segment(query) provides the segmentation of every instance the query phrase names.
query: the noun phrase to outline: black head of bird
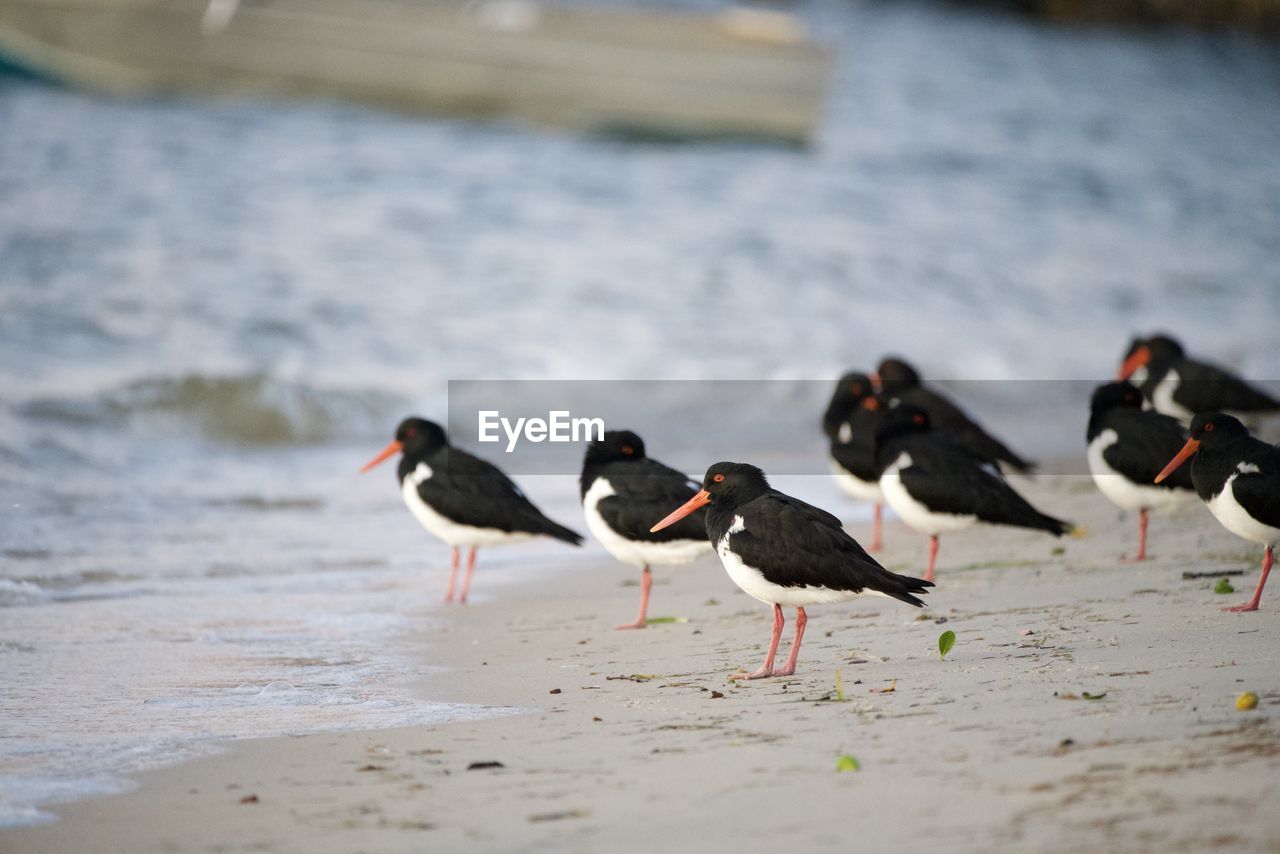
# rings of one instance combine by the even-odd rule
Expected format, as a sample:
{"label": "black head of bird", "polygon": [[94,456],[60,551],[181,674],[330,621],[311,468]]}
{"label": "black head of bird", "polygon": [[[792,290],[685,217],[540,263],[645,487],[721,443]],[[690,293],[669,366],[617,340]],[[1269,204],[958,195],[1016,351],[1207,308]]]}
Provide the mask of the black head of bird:
{"label": "black head of bird", "polygon": [[848,417],[867,399],[873,399],[875,392],[871,378],[866,373],[856,372],[849,372],[840,377],[833,392],[831,400],[823,419],[824,430],[830,435],[834,435],[841,422]]}
{"label": "black head of bird", "polygon": [[1249,435],[1247,428],[1235,417],[1219,412],[1197,414],[1192,421],[1190,427],[1190,438],[1178,453],[1155,478],[1155,483],[1160,483],[1204,447],[1212,449],[1230,441]]}
{"label": "black head of bird", "polygon": [[721,462],[710,467],[704,476],[703,491],[708,492],[710,503],[723,504],[731,508],[751,500],[768,491],[770,487],[763,471],[755,466],[743,463]]}
{"label": "black head of bird", "polygon": [[890,393],[920,385],[921,379],[915,368],[899,357],[888,357],[883,359],[877,369],[876,376],[879,382],[882,393]]}
{"label": "black head of bird", "polygon": [[397,453],[403,454],[406,459],[420,459],[427,456],[448,444],[445,430],[437,423],[418,417],[409,417],[402,421],[397,428],[394,439],[360,470],[363,474]]}
{"label": "black head of bird", "polygon": [[731,510],[753,499],[769,492],[770,487],[762,470],[750,464],[727,462],[714,463],[707,471],[702,482],[702,488],[696,495],[651,528],[651,532],[660,530],[674,523],[707,504],[712,503]]}
{"label": "black head of bird", "polygon": [[1136,338],[1132,341],[1117,375],[1117,380],[1125,380],[1140,368],[1152,364],[1161,365],[1183,358],[1185,354],[1181,345],[1177,340],[1165,333],[1158,333],[1144,339]]}
{"label": "black head of bird", "polygon": [[932,426],[928,413],[921,408],[911,404],[900,403],[895,406],[881,408],[882,414],[876,433],[877,443],[882,443],[901,436],[931,432]]}
{"label": "black head of bird", "polygon": [[602,438],[591,442],[587,447],[584,458],[584,465],[589,466],[619,461],[640,460],[645,458],[645,447],[642,439],[634,432],[627,430],[612,430],[604,432]]}
{"label": "black head of bird", "polygon": [[1097,387],[1094,391],[1091,398],[1091,412],[1099,414],[1115,409],[1141,409],[1143,399],[1140,391],[1134,386],[1127,382],[1111,382]]}

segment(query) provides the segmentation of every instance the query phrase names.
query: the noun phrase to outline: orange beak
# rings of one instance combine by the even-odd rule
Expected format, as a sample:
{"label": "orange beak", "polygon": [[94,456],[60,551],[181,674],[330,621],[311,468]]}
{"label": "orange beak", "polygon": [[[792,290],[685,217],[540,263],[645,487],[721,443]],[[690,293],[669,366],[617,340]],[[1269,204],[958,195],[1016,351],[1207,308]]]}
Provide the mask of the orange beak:
{"label": "orange beak", "polygon": [[1154,483],[1160,483],[1177,469],[1188,459],[1198,451],[1201,443],[1195,439],[1188,439],[1185,445],[1178,453],[1155,478]]}
{"label": "orange beak", "polygon": [[873,397],[867,397],[862,400],[861,404],[862,408],[872,411],[875,411],[879,409],[879,404],[877,399]]}
{"label": "orange beak", "polygon": [[390,457],[402,451],[402,443],[397,440],[393,440],[372,459],[360,469],[360,473],[365,473],[383,462]]}
{"label": "orange beak", "polygon": [[1117,374],[1117,381],[1127,380],[1138,368],[1145,365],[1150,361],[1151,355],[1150,350],[1145,346],[1141,346],[1124,361]]}
{"label": "orange beak", "polygon": [[700,490],[695,496],[652,527],[649,532],[655,532],[671,525],[709,503],[710,503],[710,494],[705,490]]}

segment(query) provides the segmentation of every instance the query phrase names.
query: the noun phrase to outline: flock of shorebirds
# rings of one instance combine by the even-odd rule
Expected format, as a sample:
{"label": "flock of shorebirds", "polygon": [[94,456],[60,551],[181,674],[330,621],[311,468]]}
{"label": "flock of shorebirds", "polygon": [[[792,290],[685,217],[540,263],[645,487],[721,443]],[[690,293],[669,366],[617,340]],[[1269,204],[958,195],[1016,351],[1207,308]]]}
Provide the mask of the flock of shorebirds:
{"label": "flock of shorebirds", "polygon": [[[654,567],[689,563],[713,549],[734,584],[773,609],[773,630],[766,659],[760,669],[732,677],[748,679],[794,674],[810,605],[884,595],[918,607],[933,582],[940,534],[982,523],[1030,528],[1061,537],[1074,526],[1037,510],[1010,485],[1002,471],[1028,472],[1035,466],[993,436],[901,359],[888,357],[871,374],[852,372],[840,377],[822,423],[839,483],[852,497],[875,504],[873,538],[867,550],[845,531],[837,516],[771,488],[762,470],[746,463],[715,462],[700,483],[648,456],[642,438],[628,430],[609,430],[585,449],[579,492],[589,530],[617,560],[642,568],[640,610],[635,620],[617,628],[645,628]],[[1280,401],[1224,370],[1189,357],[1171,336],[1157,335],[1132,341],[1114,381],[1096,388],[1087,429],[1088,463],[1099,490],[1120,508],[1139,511],[1140,541],[1132,560],[1145,560],[1148,513],[1198,495],[1225,529],[1265,548],[1261,576],[1250,602],[1227,610],[1256,611],[1280,540],[1280,448],[1254,438],[1232,412],[1248,415],[1280,410]],[[426,530],[451,545],[452,559],[446,601],[454,601],[462,548],[470,548],[456,601],[466,602],[478,548],[541,535],[580,545],[582,536],[545,516],[500,469],[451,445],[442,427],[415,416],[400,423],[394,439],[362,471],[400,454],[397,476],[406,505]],[[881,548],[882,508],[886,503],[907,526],[930,537],[929,563],[922,579],[885,570],[869,553]],[[796,608],[794,637],[785,666],[774,666],[785,619],[783,607]]]}

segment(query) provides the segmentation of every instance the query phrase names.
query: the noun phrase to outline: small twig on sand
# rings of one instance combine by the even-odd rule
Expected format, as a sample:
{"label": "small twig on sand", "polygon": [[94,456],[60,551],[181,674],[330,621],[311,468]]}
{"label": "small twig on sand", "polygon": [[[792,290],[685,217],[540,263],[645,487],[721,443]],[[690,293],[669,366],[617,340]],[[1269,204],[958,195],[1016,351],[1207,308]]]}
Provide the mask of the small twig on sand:
{"label": "small twig on sand", "polygon": [[1245,570],[1233,570],[1229,571],[1207,572],[1182,572],[1182,580],[1190,580],[1204,578],[1218,578],[1226,576],[1241,576],[1245,574]]}

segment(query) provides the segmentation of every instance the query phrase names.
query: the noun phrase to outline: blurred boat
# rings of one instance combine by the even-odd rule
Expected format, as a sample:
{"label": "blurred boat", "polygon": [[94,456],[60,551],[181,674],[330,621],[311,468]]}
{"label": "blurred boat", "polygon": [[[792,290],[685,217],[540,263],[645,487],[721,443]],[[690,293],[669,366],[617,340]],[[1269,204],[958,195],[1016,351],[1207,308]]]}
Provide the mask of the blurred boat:
{"label": "blurred boat", "polygon": [[410,111],[471,116],[512,116],[536,123],[584,130],[674,137],[745,136],[804,143],[819,123],[834,56],[809,40],[798,21],[785,13],[735,9],[715,17],[633,10],[543,6],[529,0],[482,0],[478,2],[417,2],[405,0],[0,0],[0,60],[65,84],[118,95],[161,93],[334,97]]}

